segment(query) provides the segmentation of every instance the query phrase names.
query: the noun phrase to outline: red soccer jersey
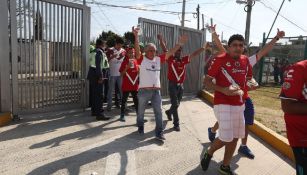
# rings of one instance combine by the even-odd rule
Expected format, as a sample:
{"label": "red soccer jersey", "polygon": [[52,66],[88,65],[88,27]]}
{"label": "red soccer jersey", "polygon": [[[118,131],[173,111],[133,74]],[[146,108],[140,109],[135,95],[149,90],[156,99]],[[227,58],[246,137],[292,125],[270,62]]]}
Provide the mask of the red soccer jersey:
{"label": "red soccer jersey", "polygon": [[208,70],[208,76],[212,77],[216,79],[216,83],[218,86],[225,87],[229,87],[231,84],[230,79],[226,78],[229,77],[234,80],[235,83],[238,84],[241,89],[245,92],[243,97],[237,96],[227,96],[220,92],[216,91],[215,90],[214,99],[214,103],[215,105],[222,104],[227,104],[237,106],[244,104],[244,99],[246,96],[247,89],[246,84],[246,77],[252,75],[252,70],[247,57],[243,55],[238,59],[236,60],[231,57],[227,54],[222,54],[213,59],[210,66]]}
{"label": "red soccer jersey", "polygon": [[[139,77],[138,73],[139,71],[139,67],[138,63],[136,59],[133,59],[133,68],[131,68],[127,69],[127,70],[123,77],[122,84],[122,91],[126,92],[127,91],[136,91],[138,90],[139,82]],[[125,58],[125,59],[121,65],[120,70],[118,71],[123,72],[127,64],[129,64],[129,59]]]}
{"label": "red soccer jersey", "polygon": [[168,79],[176,83],[183,83],[185,79],[186,71],[186,65],[190,63],[190,57],[188,56],[183,57],[180,61],[178,61],[172,56],[168,58]]}
{"label": "red soccer jersey", "polygon": [[[305,103],[307,109],[307,62],[306,60],[297,63],[287,69],[285,73],[283,86],[281,91],[280,98],[285,99],[293,100]],[[284,115],[287,131],[287,135],[289,142],[292,147],[307,147],[307,115],[297,115],[289,114],[285,113]]]}

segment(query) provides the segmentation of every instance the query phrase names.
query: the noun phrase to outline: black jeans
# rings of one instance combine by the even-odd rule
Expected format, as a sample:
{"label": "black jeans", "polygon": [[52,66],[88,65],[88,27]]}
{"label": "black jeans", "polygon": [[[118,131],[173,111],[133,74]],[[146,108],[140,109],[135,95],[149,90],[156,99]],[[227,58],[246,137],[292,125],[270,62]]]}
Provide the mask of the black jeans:
{"label": "black jeans", "polygon": [[296,163],[296,175],[307,175],[307,148],[301,147],[292,147],[292,148],[294,155]]}
{"label": "black jeans", "polygon": [[170,81],[169,82],[169,87],[168,87],[170,99],[171,101],[171,106],[169,110],[170,114],[174,115],[173,116],[173,123],[175,127],[179,126],[179,119],[178,112],[178,108],[180,104],[181,98],[182,100],[183,90],[183,84],[178,84],[174,82]]}
{"label": "black jeans", "polygon": [[121,116],[124,116],[125,112],[125,111],[127,100],[128,99],[130,92],[131,94],[132,95],[135,108],[137,114],[138,108],[138,102],[137,91],[123,91],[123,95],[121,101]]}
{"label": "black jeans", "polygon": [[91,103],[91,112],[94,114],[99,116],[100,115],[103,113],[103,102],[102,97],[103,87],[103,83],[98,83],[98,78],[93,77],[93,78],[90,79],[91,89],[91,98],[90,98],[92,102]]}

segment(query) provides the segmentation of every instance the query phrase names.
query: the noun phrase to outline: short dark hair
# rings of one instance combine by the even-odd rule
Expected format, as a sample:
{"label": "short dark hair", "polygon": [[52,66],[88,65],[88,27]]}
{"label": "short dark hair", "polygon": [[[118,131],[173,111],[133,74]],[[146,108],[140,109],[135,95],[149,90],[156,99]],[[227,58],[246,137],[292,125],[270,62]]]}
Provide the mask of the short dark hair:
{"label": "short dark hair", "polygon": [[243,36],[239,34],[235,34],[231,36],[228,41],[228,45],[229,47],[231,43],[236,40],[244,42],[245,40]]}
{"label": "short dark hair", "polygon": [[119,37],[116,37],[115,42],[117,44],[124,44],[124,42],[123,38]]}
{"label": "short dark hair", "polygon": [[96,42],[96,48],[98,46],[102,46],[104,43],[105,42],[101,39],[97,39]]}

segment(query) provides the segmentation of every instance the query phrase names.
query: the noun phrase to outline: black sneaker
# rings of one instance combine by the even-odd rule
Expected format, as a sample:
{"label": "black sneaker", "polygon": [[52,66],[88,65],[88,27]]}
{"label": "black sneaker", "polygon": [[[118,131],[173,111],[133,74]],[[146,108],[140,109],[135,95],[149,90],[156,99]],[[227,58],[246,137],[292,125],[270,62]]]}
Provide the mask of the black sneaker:
{"label": "black sneaker", "polygon": [[252,152],[246,145],[244,146],[241,145],[238,150],[238,152],[242,154],[251,159],[254,159],[255,156],[254,155]]}
{"label": "black sneaker", "polygon": [[180,132],[180,127],[179,126],[175,126],[173,127],[175,131]]}
{"label": "black sneaker", "polygon": [[233,175],[235,174],[231,171],[230,166],[227,166],[221,165],[219,169],[219,173],[223,175]]}
{"label": "black sneaker", "polygon": [[165,113],[166,114],[169,121],[172,121],[172,117],[169,110],[166,110]]}
{"label": "black sneaker", "polygon": [[161,134],[156,135],[156,139],[160,140],[161,141],[167,140],[166,139],[164,136],[163,132],[159,133]]}
{"label": "black sneaker", "polygon": [[213,133],[211,129],[213,129],[209,127],[208,130],[208,136],[210,141],[213,142],[216,136],[216,133]]}
{"label": "black sneaker", "polygon": [[106,117],[102,114],[100,115],[98,115],[96,116],[96,120],[101,121],[105,121],[111,119]]}
{"label": "black sneaker", "polygon": [[208,154],[208,150],[207,149],[202,160],[201,161],[201,166],[204,171],[206,171],[208,169],[212,156]]}
{"label": "black sneaker", "polygon": [[139,126],[138,129],[138,133],[140,134],[144,134],[144,126]]}

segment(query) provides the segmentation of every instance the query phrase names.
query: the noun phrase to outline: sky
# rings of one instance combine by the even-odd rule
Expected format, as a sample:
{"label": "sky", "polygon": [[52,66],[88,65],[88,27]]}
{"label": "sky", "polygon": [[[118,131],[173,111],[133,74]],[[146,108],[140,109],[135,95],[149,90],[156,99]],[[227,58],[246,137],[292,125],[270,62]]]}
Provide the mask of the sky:
{"label": "sky", "polygon": [[[118,34],[122,35],[126,32],[131,30],[131,27],[137,25],[139,17],[180,25],[181,18],[181,14],[178,15],[166,14],[158,12],[150,12],[113,7],[109,7],[102,5],[98,5],[92,4],[93,0],[86,0],[90,3],[86,4],[91,7],[91,39],[96,38],[102,31],[111,30]],[[196,12],[196,8],[199,3],[200,7],[200,14],[205,14],[205,23],[209,23],[211,18],[213,18],[213,23],[217,25],[217,33],[220,34],[223,32],[223,38],[227,40],[232,34],[245,34],[246,13],[244,10],[244,5],[236,3],[236,0],[186,0],[186,12]],[[307,15],[307,0],[286,0],[282,8],[280,13],[282,16],[279,15],[271,33],[270,37],[274,37],[277,31],[277,28],[286,32],[286,36],[291,36],[307,35],[307,23],[306,19]],[[250,37],[250,42],[254,45],[258,45],[262,42],[263,32],[269,33],[268,32],[273,22],[277,12],[283,0],[256,0],[252,10]],[[131,6],[140,8],[182,12],[182,0],[115,0],[111,1],[103,0],[94,0],[94,2],[123,6]],[[197,19],[193,17],[193,14],[186,14],[185,20],[185,27],[197,28]],[[210,34],[207,32],[207,39],[211,40]],[[154,5],[156,6],[148,6],[148,4]],[[168,4],[166,5],[158,5],[160,4]]]}

